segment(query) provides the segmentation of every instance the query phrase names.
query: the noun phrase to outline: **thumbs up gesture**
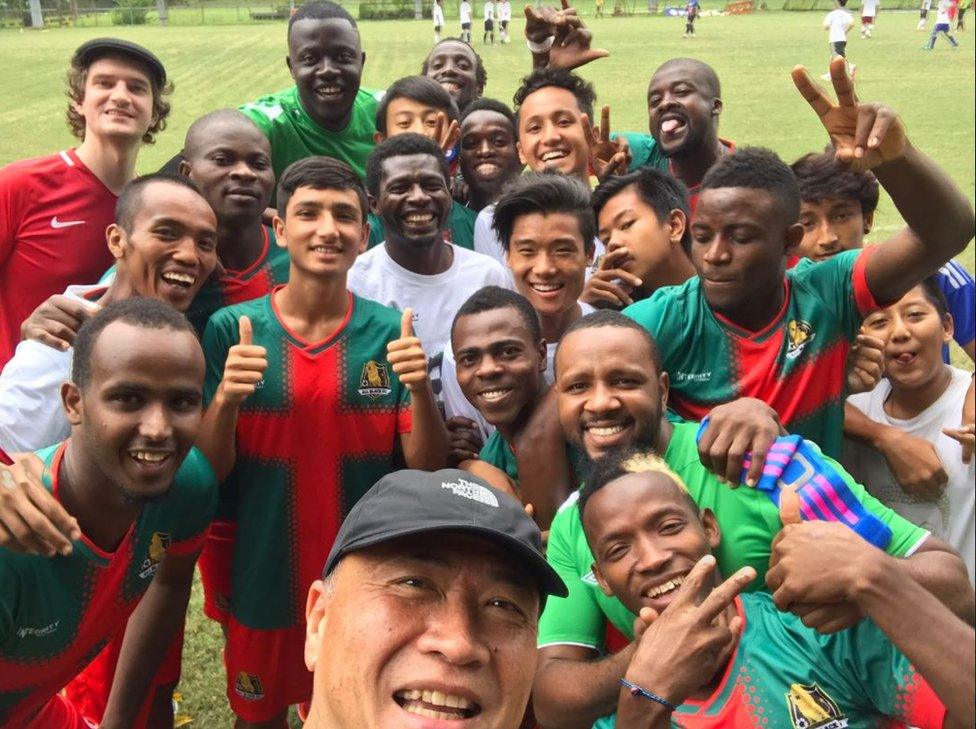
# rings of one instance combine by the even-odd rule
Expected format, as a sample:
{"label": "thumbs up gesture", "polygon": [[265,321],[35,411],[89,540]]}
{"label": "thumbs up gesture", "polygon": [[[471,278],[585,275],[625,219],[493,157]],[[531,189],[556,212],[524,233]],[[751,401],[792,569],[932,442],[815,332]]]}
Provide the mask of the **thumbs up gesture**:
{"label": "thumbs up gesture", "polygon": [[800,498],[794,489],[785,489],[781,491],[779,504],[781,523],[785,526],[792,524],[798,524],[802,523],[801,508],[801,503]]}
{"label": "thumbs up gesture", "polygon": [[246,315],[239,318],[239,343],[231,347],[228,353],[220,387],[224,399],[231,404],[239,405],[256,389],[256,385],[261,381],[268,364],[265,347],[253,344],[253,334],[251,321]]}
{"label": "thumbs up gesture", "polygon": [[414,334],[412,326],[412,319],[413,313],[411,308],[407,308],[402,312],[400,337],[387,345],[387,356],[393,370],[398,376],[401,382],[412,392],[426,386],[428,382],[427,358],[420,341]]}

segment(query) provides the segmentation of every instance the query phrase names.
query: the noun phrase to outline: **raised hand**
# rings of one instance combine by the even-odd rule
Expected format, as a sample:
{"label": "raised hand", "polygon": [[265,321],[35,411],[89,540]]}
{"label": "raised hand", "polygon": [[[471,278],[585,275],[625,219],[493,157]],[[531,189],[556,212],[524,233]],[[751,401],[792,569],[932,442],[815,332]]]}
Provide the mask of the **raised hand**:
{"label": "raised hand", "polygon": [[47,556],[66,555],[72,553],[72,541],[81,538],[82,534],[77,522],[43,485],[44,464],[36,455],[27,454],[22,456],[15,456],[15,463],[10,466],[0,465],[0,545],[14,552]]}
{"label": "raised hand", "polygon": [[876,103],[863,103],[858,100],[853,83],[846,70],[846,60],[839,56],[832,59],[830,66],[831,81],[837,97],[837,104],[833,103],[823,89],[813,81],[806,69],[801,66],[795,67],[791,74],[796,87],[820,118],[836,150],[835,156],[838,161],[856,171],[865,171],[902,156],[908,145],[905,129],[898,115],[892,109]]}
{"label": "raised hand", "polygon": [[483,444],[481,436],[476,423],[467,417],[455,416],[447,420],[445,424],[449,435],[451,450],[450,460],[455,465],[464,461],[478,459]]}
{"label": "raised hand", "polygon": [[387,345],[387,357],[394,371],[407,389],[414,392],[423,387],[429,386],[429,382],[427,366],[427,358],[420,341],[414,334],[412,326],[412,319],[413,313],[411,308],[407,308],[402,312],[400,337]]}
{"label": "raised hand", "polygon": [[884,375],[884,342],[878,338],[861,333],[857,336],[856,341],[849,354],[847,365],[847,382],[848,388],[851,393],[865,392],[873,389]]}
{"label": "raised hand", "polygon": [[626,174],[631,160],[629,145],[625,137],[617,137],[614,141],[610,137],[610,107],[606,105],[602,107],[600,127],[593,127],[587,115],[582,115],[582,121],[584,132],[589,149],[589,157],[590,165],[600,182],[605,181],[609,176]]}
{"label": "raised hand", "polygon": [[633,303],[632,294],[633,290],[642,284],[642,279],[620,267],[631,258],[629,251],[624,247],[620,247],[606,253],[600,261],[598,270],[586,281],[580,300],[597,308],[609,308],[620,309]]}
{"label": "raised hand", "polygon": [[709,412],[709,424],[698,443],[699,455],[703,465],[733,488],[739,486],[744,458],[747,453],[752,453],[752,461],[746,476],[746,484],[754,487],[761,478],[766,455],[777,437],[783,433],[777,413],[766,403],[754,398],[740,398],[731,402],[717,406]]}
{"label": "raised hand", "polygon": [[639,617],[647,626],[639,638],[636,651],[626,673],[627,680],[659,695],[676,705],[680,705],[695,691],[708,682],[728,661],[739,637],[743,621],[737,616],[727,619],[723,616],[735,598],[757,575],[752,567],[744,567],[719,585],[715,587],[715,557],[706,554],[690,571],[669,606],[659,616],[653,609],[643,608]]}
{"label": "raised hand", "polygon": [[433,139],[438,145],[445,155],[449,153],[456,145],[460,137],[460,128],[457,120],[448,121],[447,116],[443,111],[438,111],[436,115],[436,119]]}
{"label": "raised hand", "polygon": [[21,325],[21,339],[34,340],[53,348],[64,351],[73,345],[76,335],[82,324],[100,310],[100,305],[87,304],[77,299],[63,295],[53,295],[40,304]]}
{"label": "raised hand", "polygon": [[238,405],[254,392],[258,383],[262,381],[264,373],[267,368],[267,353],[265,347],[253,344],[253,333],[251,321],[246,315],[239,318],[239,343],[231,347],[228,353],[220,387],[224,399],[230,403]]}
{"label": "raised hand", "polygon": [[547,63],[549,67],[571,70],[597,59],[608,56],[609,52],[604,49],[591,49],[592,34],[583,24],[575,8],[570,7],[568,0],[561,0],[561,10],[548,6],[535,7],[531,5],[525,6],[526,25],[525,36],[530,42],[541,43],[552,37],[554,42],[547,53]]}

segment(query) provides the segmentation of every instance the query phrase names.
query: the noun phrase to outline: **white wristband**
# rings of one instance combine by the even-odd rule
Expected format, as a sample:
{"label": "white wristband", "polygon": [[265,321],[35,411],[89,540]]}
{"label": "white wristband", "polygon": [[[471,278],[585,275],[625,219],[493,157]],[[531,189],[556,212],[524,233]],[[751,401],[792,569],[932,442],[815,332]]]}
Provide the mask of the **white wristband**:
{"label": "white wristband", "polygon": [[547,39],[540,43],[533,42],[532,40],[527,39],[527,45],[530,51],[534,54],[539,54],[548,52],[554,43],[554,36],[549,36]]}

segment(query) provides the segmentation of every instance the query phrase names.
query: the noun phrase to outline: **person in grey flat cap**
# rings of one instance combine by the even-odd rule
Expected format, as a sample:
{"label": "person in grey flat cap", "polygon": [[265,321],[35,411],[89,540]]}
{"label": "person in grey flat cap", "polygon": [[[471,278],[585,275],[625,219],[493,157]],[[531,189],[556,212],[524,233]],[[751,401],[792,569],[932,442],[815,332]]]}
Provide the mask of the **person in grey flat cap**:
{"label": "person in grey flat cap", "polygon": [[515,729],[523,719],[535,670],[537,620],[548,596],[565,597],[567,588],[543,557],[540,531],[518,501],[468,473],[447,468],[433,473],[405,469],[383,477],[361,498],[344,522],[325,565],[322,579],[311,586],[307,604],[306,665],[314,674],[314,690],[306,729],[393,728],[439,726],[439,720],[467,728]]}

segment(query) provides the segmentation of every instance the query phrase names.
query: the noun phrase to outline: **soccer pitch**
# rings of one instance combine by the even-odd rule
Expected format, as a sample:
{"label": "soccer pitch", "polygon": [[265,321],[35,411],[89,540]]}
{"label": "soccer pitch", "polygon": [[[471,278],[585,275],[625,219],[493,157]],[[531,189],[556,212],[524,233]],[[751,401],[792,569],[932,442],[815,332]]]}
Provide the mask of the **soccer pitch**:
{"label": "soccer pitch", "polygon": [[[790,162],[804,152],[819,150],[828,142],[819,121],[793,87],[789,73],[794,64],[806,64],[817,77],[824,72],[828,58],[827,35],[821,28],[823,12],[767,12],[754,15],[700,18],[695,39],[683,40],[684,20],[664,17],[586,18],[594,33],[594,46],[608,49],[612,55],[580,70],[596,87],[599,105],[610,104],[613,130],[647,130],[646,87],[652,70],[669,57],[693,56],[716,68],[723,85],[722,135],[740,145],[769,146]],[[0,165],[73,145],[64,118],[63,76],[72,51],[85,40],[107,34],[135,40],[156,52],[164,62],[176,86],[168,129],[140,155],[138,172],[155,171],[181,148],[184,131],[195,118],[216,108],[233,107],[291,84],[285,64],[285,22],[263,25],[60,29],[40,32],[0,30]],[[952,51],[942,38],[932,53],[919,50],[928,33],[916,33],[917,12],[881,12],[871,41],[861,40],[853,28],[847,54],[857,65],[856,86],[861,99],[882,101],[901,113],[913,143],[942,164],[972,201],[976,196],[974,162],[974,88],[976,59],[973,34],[957,34],[961,48]],[[226,707],[219,630],[202,616],[199,589],[195,590],[187,627],[181,707],[197,727],[230,727],[232,719]],[[430,21],[370,21],[360,25],[366,57],[364,87],[380,90],[401,76],[417,73],[433,39]],[[522,22],[515,18],[511,45],[484,47],[480,42],[480,20],[474,24],[475,47],[484,59],[488,74],[487,95],[510,103],[519,78],[529,70],[530,56],[520,36]],[[892,204],[883,194],[871,240],[881,240],[901,225]],[[960,258],[970,271],[975,270],[972,244]],[[448,20],[448,32],[457,33],[457,20]]]}

